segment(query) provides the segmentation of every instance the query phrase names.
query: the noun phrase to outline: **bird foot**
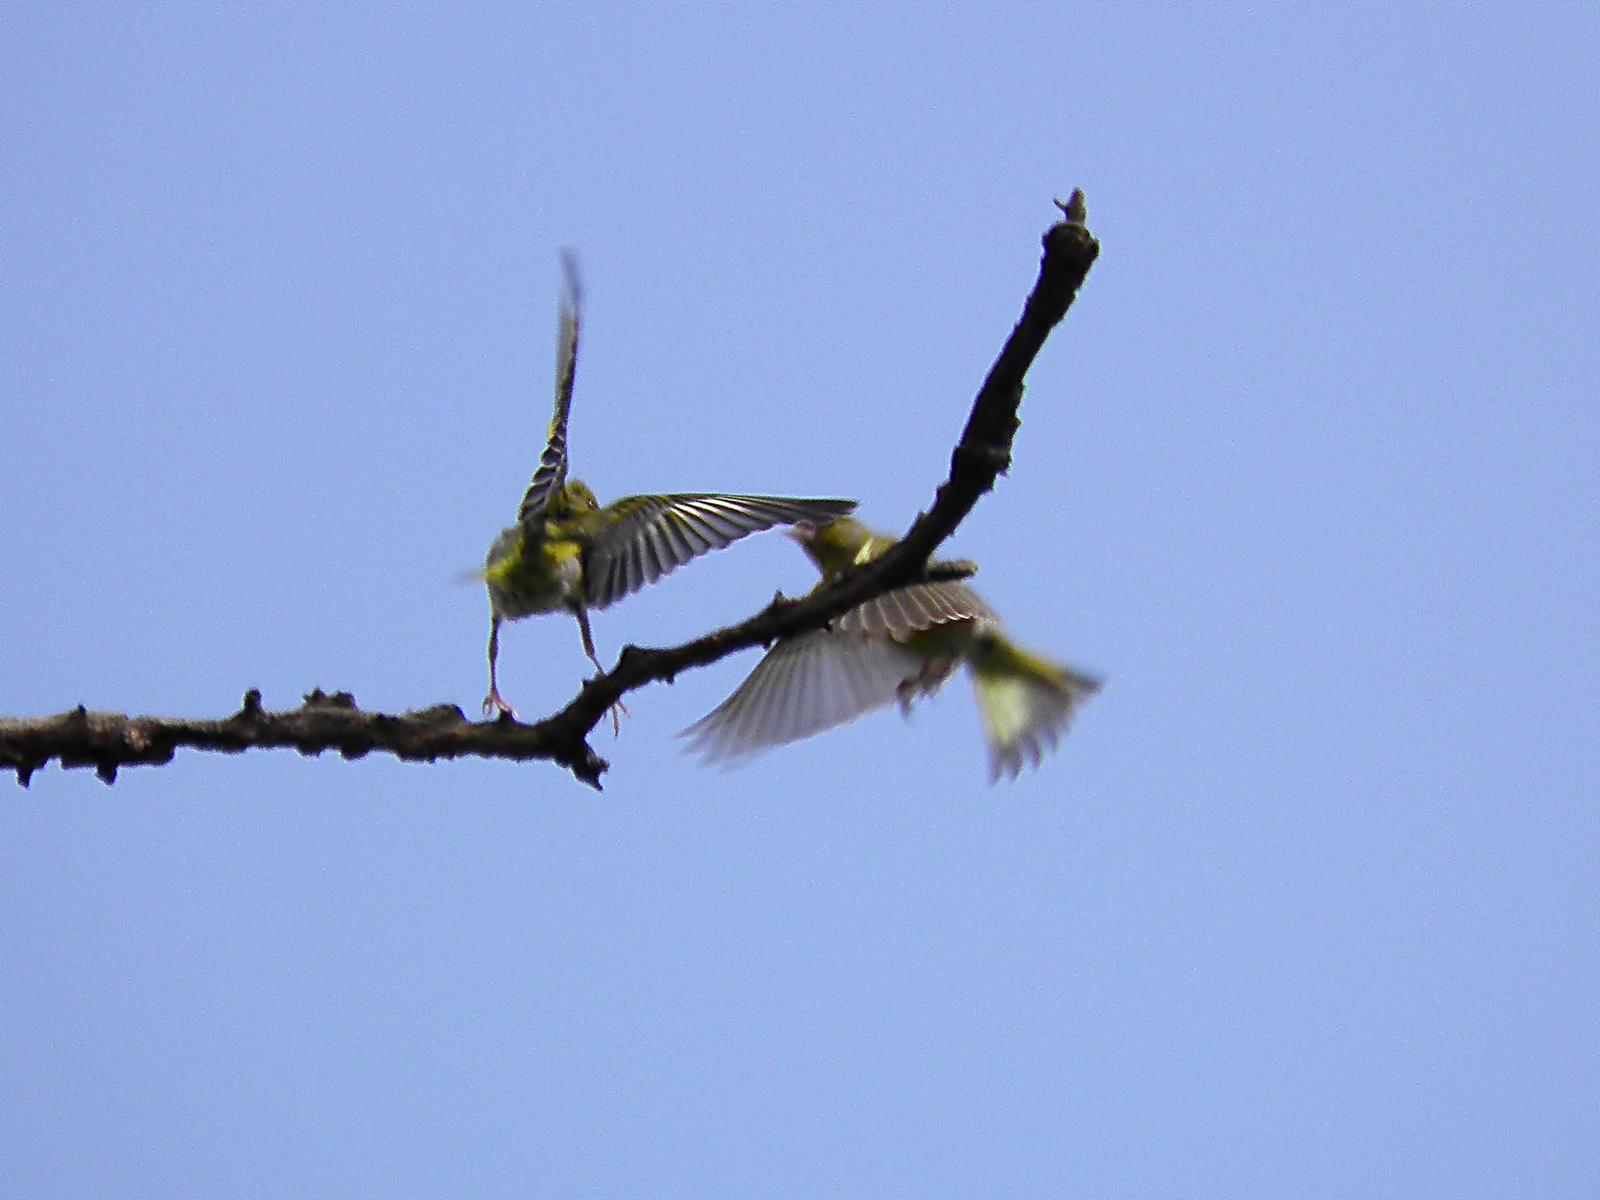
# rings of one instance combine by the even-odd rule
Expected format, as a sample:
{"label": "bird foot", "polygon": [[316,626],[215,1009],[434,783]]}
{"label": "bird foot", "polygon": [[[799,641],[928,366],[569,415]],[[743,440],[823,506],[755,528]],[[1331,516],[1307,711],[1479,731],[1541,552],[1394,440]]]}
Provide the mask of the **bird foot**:
{"label": "bird foot", "polygon": [[485,719],[496,718],[509,718],[512,722],[518,719],[513,708],[499,693],[496,687],[484,700],[482,706],[482,712]]}
{"label": "bird foot", "polygon": [[631,715],[625,704],[620,699],[608,710],[612,721],[614,738],[620,737],[620,726],[622,717]]}

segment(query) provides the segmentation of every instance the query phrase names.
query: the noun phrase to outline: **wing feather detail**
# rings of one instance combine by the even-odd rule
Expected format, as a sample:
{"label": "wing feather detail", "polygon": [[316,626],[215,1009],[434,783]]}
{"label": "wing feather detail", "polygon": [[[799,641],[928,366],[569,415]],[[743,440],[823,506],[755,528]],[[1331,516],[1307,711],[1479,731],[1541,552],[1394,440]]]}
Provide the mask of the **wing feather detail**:
{"label": "wing feather detail", "polygon": [[564,486],[568,465],[567,428],[574,386],[579,335],[581,287],[575,256],[568,250],[561,255],[567,284],[559,315],[554,409],[547,435],[547,443],[518,512],[518,523],[535,536],[542,536],[544,519],[551,499]]}
{"label": "wing feather detail", "polygon": [[612,504],[602,512],[603,527],[589,549],[585,563],[585,589],[589,607],[601,609],[640,589],[701,554],[727,546],[749,534],[800,521],[824,523],[853,511],[855,502],[718,494],[688,494],[632,497]]}
{"label": "wing feather detail", "polygon": [[731,763],[768,748],[805,739],[897,702],[902,684],[918,674],[922,660],[914,652],[885,639],[872,639],[834,629],[822,629],[775,644],[735,692],[717,708],[682,732],[691,750],[708,761]]}
{"label": "wing feather detail", "polygon": [[969,620],[998,625],[998,617],[974,590],[961,580],[907,585],[864,603],[840,617],[836,623],[839,630],[859,633],[869,637],[888,637],[902,642],[914,634],[940,625]]}

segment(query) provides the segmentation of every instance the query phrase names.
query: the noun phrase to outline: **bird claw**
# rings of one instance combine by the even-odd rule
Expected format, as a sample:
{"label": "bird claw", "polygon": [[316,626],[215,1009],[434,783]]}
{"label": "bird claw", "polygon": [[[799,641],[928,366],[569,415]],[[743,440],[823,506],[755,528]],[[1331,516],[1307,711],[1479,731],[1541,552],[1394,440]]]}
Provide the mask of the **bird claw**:
{"label": "bird claw", "polygon": [[619,698],[608,711],[612,721],[614,738],[620,738],[621,717],[632,715],[623,702]]}
{"label": "bird claw", "polygon": [[512,721],[518,721],[514,708],[500,696],[496,688],[484,700],[482,706],[482,713],[485,719],[498,719],[507,718]]}

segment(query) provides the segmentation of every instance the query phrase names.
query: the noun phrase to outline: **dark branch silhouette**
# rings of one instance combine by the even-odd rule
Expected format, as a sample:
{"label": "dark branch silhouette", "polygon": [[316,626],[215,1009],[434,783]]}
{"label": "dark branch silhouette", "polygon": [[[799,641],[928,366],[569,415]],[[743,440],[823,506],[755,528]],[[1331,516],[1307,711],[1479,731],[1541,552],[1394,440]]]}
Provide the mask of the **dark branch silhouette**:
{"label": "dark branch silhouette", "polygon": [[937,488],[934,502],[893,549],[801,599],[778,598],[750,619],[670,649],[624,646],[614,670],[585,682],[576,697],[553,716],[528,726],[505,716],[489,721],[468,721],[458,706],[445,704],[397,715],[362,712],[348,693],[311,692],[299,708],[278,712],[263,710],[259,690],[249,691],[239,712],[222,720],[181,720],[77,710],[37,719],[0,718],[0,768],[12,768],[22,786],[53,757],[64,767],[93,766],[101,780],[112,783],[120,766],[169,763],[178,747],[236,753],[254,747],[292,747],[307,755],[335,749],[349,759],[380,749],[408,761],[475,756],[553,761],[597,789],[608,764],[589,747],[588,735],[622,695],[653,682],[670,682],[679,674],[747,648],[816,629],[869,599],[918,579],[959,577],[973,572],[968,562],[929,566],[929,558],[1009,466],[1026,373],[1054,327],[1062,320],[1100,250],[1087,228],[1081,191],[1060,208],[1065,218],[1046,231],[1039,278],[1016,325],[983,384],[952,457],[949,478]]}

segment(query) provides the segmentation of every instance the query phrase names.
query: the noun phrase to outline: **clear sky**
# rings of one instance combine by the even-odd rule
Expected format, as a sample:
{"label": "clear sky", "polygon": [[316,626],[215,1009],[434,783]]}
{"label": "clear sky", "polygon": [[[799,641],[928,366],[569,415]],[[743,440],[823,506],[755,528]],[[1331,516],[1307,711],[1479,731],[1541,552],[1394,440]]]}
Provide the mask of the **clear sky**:
{"label": "clear sky", "polygon": [[[580,251],[589,300],[570,439],[575,470],[603,499],[657,489],[857,496],[869,523],[898,532],[930,501],[973,395],[1030,289],[1053,199],[1083,186],[1103,256],[1031,375],[1013,468],[949,544],[1019,640],[1109,681],[1043,769],[991,789],[971,695],[959,680],[905,722],[891,710],[730,772],[699,768],[672,736],[735,686],[754,654],[633,695],[601,796],[548,765],[188,754],[105,787],[85,770],[0,780],[0,1192],[7,1196],[1556,1196],[1600,1193],[1600,17],[1592,6],[422,7],[5,5],[0,17],[0,714],[41,716],[77,705],[165,715],[225,716],[251,686],[280,708],[318,685],[387,711],[483,697],[486,598],[456,581],[516,512],[548,419],[560,246]],[[601,652],[677,641],[811,583],[803,556],[772,534],[704,560],[594,621]],[[528,717],[558,708],[586,673],[573,621],[551,616],[507,628],[502,683]]]}

